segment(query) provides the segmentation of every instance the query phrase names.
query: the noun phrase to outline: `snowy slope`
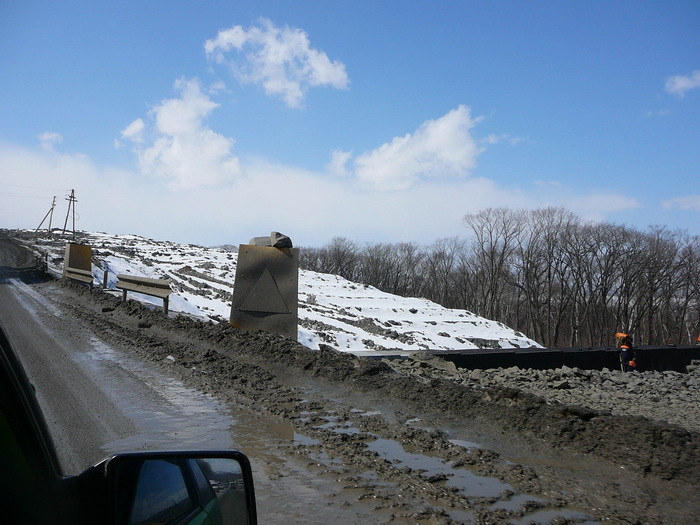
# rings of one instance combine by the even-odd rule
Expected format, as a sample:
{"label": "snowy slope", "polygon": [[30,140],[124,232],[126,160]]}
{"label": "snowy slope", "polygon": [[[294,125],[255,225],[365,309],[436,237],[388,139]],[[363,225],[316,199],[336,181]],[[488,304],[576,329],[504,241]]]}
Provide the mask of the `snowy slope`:
{"label": "snowy slope", "polygon": [[[500,323],[488,320],[463,310],[447,309],[424,299],[399,297],[333,275],[299,270],[299,316],[298,341],[314,350],[324,343],[340,350],[360,354],[388,351],[401,353],[426,349],[435,350],[526,347],[539,346],[536,342]],[[107,289],[113,289],[119,273],[169,279],[174,292],[170,297],[170,314],[184,313],[225,323],[229,318],[237,258],[237,254],[221,249],[154,240],[132,235],[110,235],[102,233],[80,233],[75,242],[87,244],[93,248],[93,273],[96,285],[102,283],[105,269],[108,276]],[[30,243],[32,247],[48,255],[50,270],[56,273],[62,272],[66,239],[46,233]],[[129,297],[154,305],[162,305],[161,299],[130,293]]]}

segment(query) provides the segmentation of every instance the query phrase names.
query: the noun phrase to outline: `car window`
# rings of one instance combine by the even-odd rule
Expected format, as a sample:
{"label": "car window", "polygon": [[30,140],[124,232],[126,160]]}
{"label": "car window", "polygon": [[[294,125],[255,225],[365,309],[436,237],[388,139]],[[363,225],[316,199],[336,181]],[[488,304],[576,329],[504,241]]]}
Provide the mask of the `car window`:
{"label": "car window", "polygon": [[169,461],[161,460],[148,460],[143,463],[137,484],[129,524],[134,525],[146,523],[166,523],[191,510],[193,506],[182,471],[179,465]]}

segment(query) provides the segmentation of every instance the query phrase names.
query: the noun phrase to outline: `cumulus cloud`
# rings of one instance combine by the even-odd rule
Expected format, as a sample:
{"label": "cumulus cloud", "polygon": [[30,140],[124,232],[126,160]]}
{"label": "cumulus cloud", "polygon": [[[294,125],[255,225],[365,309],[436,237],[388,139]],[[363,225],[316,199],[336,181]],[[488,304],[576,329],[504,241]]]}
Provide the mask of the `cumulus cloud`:
{"label": "cumulus cloud", "polygon": [[128,125],[125,129],[121,131],[121,137],[132,141],[139,144],[143,143],[144,139],[143,135],[145,128],[145,123],[140,117]]}
{"label": "cumulus cloud", "polygon": [[150,111],[149,116],[151,120],[149,124],[140,119],[135,120],[121,132],[122,138],[133,142],[141,173],[164,181],[172,190],[189,190],[205,186],[218,186],[233,179],[242,173],[239,161],[231,152],[234,141],[215,132],[203,125],[203,121],[218,105],[204,94],[198,81],[181,79],[177,81],[175,86],[181,97],[166,100]]}
{"label": "cumulus cloud", "polygon": [[482,142],[488,145],[493,145],[498,144],[502,142],[506,142],[511,145],[515,146],[527,139],[519,137],[513,137],[509,135],[505,134],[501,135],[497,135],[491,134],[482,139]]}
{"label": "cumulus cloud", "polygon": [[700,194],[694,194],[675,198],[663,202],[662,204],[665,209],[675,209],[700,211]]}
{"label": "cumulus cloud", "polygon": [[[237,177],[222,187],[200,186],[187,192],[165,191],[152,179],[139,174],[96,164],[83,154],[69,154],[6,146],[0,142],[0,182],[38,187],[76,188],[79,229],[116,233],[133,233],[161,239],[210,245],[225,243],[236,244],[271,231],[281,231],[290,235],[297,246],[319,246],[338,236],[369,242],[411,241],[429,244],[438,238],[466,235],[461,217],[484,208],[507,205],[514,208],[533,209],[550,205],[563,206],[585,219],[598,221],[641,206],[636,199],[617,193],[582,193],[578,188],[557,184],[547,184],[526,189],[504,186],[493,180],[475,176],[446,180],[422,179],[401,192],[375,191],[359,184],[352,176],[339,177],[259,160],[247,160],[245,177]],[[41,199],[0,198],[0,226],[35,228],[47,211],[55,192],[47,190]],[[65,217],[67,203],[60,197],[54,218]],[[676,201],[675,205],[700,208],[700,194],[693,201]],[[338,152],[337,157],[342,166],[344,153]]]}
{"label": "cumulus cloud", "polygon": [[63,141],[63,137],[59,134],[54,132],[47,132],[49,131],[43,133],[38,136],[39,141],[42,148],[47,151],[53,151],[55,145],[60,143]]}
{"label": "cumulus cloud", "polygon": [[326,170],[329,174],[343,177],[349,175],[349,170],[347,165],[352,156],[352,151],[347,151],[335,150],[331,152],[331,161],[326,166]]}
{"label": "cumulus cloud", "polygon": [[681,75],[673,76],[667,79],[665,88],[668,93],[677,95],[680,97],[684,97],[687,92],[693,89],[700,88],[700,70],[695,70],[689,76]]}
{"label": "cumulus cloud", "polygon": [[319,86],[329,86],[340,89],[348,88],[349,81],[344,65],[337,61],[331,61],[325,53],[311,47],[308,35],[300,29],[287,26],[280,28],[276,26],[268,19],[262,17],[257,25],[246,29],[239,25],[220,31],[214,39],[207,40],[204,45],[207,56],[216,63],[229,65],[240,82],[261,84],[267,94],[281,97],[289,107],[300,107],[309,88]]}
{"label": "cumulus cloud", "polygon": [[[354,183],[351,178],[336,178],[322,177],[319,173],[259,161],[246,166],[251,176],[236,182],[230,193],[240,193],[244,190],[251,195],[266,195],[264,200],[246,199],[237,203],[235,211],[236,221],[229,221],[229,228],[248,230],[248,237],[275,230],[289,234],[297,246],[318,246],[337,236],[364,241],[411,241],[429,243],[438,238],[465,234],[461,219],[465,213],[476,211],[482,207],[502,205],[504,197],[514,206],[532,205],[530,201],[486,179],[473,177],[444,184],[419,183],[405,191],[395,192],[368,191]],[[226,194],[221,193],[214,198],[221,200]],[[268,190],[272,187],[276,188],[275,193]]]}
{"label": "cumulus cloud", "polygon": [[470,132],[479,119],[472,119],[469,107],[462,105],[438,119],[426,121],[412,134],[398,137],[374,150],[359,156],[355,161],[355,177],[372,188],[384,191],[407,189],[422,179],[438,179],[465,176],[476,166],[476,159],[481,150],[476,144]]}

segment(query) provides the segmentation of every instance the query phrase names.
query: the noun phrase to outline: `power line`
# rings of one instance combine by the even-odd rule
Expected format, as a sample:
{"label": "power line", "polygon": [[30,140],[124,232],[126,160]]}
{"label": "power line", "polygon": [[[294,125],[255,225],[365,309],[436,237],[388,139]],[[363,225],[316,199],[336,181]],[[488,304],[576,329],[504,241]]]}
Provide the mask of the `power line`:
{"label": "power line", "polygon": [[4,192],[0,192],[0,195],[13,197],[20,198],[40,199],[44,199],[47,197],[44,195],[26,195],[16,194]]}
{"label": "power line", "polygon": [[0,182],[0,185],[7,186],[30,189],[34,189],[48,191],[70,191],[64,188],[56,188],[40,187],[32,186],[17,184]]}

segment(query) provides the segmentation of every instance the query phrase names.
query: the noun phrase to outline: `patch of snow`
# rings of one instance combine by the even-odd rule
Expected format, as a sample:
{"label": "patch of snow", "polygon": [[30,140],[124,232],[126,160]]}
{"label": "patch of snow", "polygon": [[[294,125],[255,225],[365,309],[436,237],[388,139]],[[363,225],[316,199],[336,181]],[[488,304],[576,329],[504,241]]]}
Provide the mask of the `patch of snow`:
{"label": "patch of snow", "polygon": [[[357,354],[370,354],[379,351],[405,353],[422,350],[458,350],[479,348],[486,341],[495,348],[540,347],[535,341],[498,322],[486,319],[465,310],[449,309],[422,298],[405,298],[383,292],[373,287],[352,282],[335,275],[299,270],[298,341],[309,348],[318,349],[321,344]],[[154,240],[132,235],[111,235],[103,233],[83,233],[81,241],[93,247],[93,273],[97,283],[102,283],[103,271],[107,271],[107,289],[113,289],[120,273],[170,280],[173,291],[169,304],[169,310],[221,322],[229,319],[237,258],[237,254],[226,250]],[[48,237],[37,240],[37,247],[48,252],[59,262],[66,246]],[[162,299],[130,292],[127,297],[158,306],[162,305]],[[50,268],[58,273],[62,271],[62,266]]]}

